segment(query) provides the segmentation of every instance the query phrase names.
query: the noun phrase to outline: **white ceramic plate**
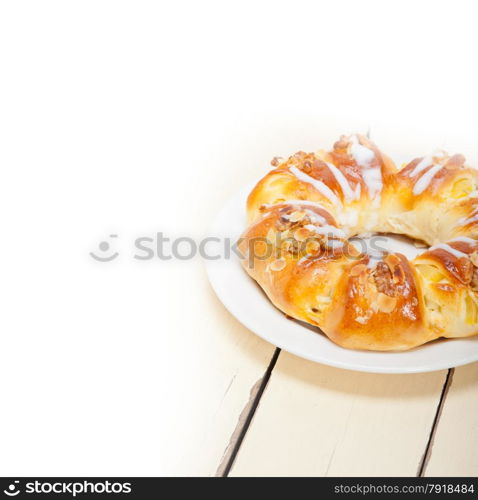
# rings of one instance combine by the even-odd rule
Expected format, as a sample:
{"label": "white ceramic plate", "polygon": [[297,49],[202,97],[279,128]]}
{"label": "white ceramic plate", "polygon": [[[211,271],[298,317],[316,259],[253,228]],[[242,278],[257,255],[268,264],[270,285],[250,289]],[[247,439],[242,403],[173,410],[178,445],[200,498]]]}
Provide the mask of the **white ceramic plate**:
{"label": "white ceramic plate", "polygon": [[[229,238],[232,243],[237,240],[246,227],[245,207],[247,195],[252,188],[252,184],[243,189],[228,202],[218,214],[210,231],[210,236],[221,238],[221,258],[216,260],[205,260],[209,279],[217,295],[226,307],[242,324],[267,341],[294,354],[313,361],[345,369],[384,373],[404,373],[427,372],[467,364],[478,360],[478,336],[466,339],[448,339],[438,340],[406,352],[381,352],[355,351],[342,348],[335,344],[317,329],[310,325],[286,318],[284,314],[273,306],[259,286],[247,274],[241,267],[238,257],[233,253],[227,259],[222,251],[224,238]],[[209,255],[215,254],[210,250]]]}

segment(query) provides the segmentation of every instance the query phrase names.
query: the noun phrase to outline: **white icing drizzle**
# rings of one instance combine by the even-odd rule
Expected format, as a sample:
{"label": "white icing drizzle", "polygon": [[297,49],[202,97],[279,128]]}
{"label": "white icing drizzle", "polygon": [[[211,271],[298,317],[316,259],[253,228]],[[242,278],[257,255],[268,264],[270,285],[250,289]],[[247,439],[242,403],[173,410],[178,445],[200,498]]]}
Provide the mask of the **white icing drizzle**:
{"label": "white icing drizzle", "polygon": [[440,243],[429,248],[429,252],[430,251],[437,249],[441,249],[453,255],[458,258],[464,257],[468,258],[468,254],[465,253],[457,250],[453,248],[449,245],[445,243]]}
{"label": "white icing drizzle", "polygon": [[342,205],[339,199],[331,189],[325,184],[321,181],[314,178],[303,172],[296,167],[291,165],[290,169],[291,173],[301,181],[305,182],[310,184],[323,195],[330,200],[333,204],[338,205]]}
{"label": "white icing drizzle", "polygon": [[299,200],[291,199],[293,200],[288,200],[281,202],[273,204],[263,204],[266,208],[270,208],[281,205],[308,205],[325,210],[327,210],[323,205],[317,202],[310,201],[304,200]]}
{"label": "white icing drizzle", "polygon": [[322,224],[327,224],[327,222],[325,218],[308,209],[305,209],[306,212],[312,222]]}
{"label": "white icing drizzle", "polygon": [[476,191],[473,191],[466,197],[471,198],[478,197],[478,190],[474,190]]}
{"label": "white icing drizzle", "polygon": [[456,225],[459,226],[464,226],[472,223],[477,221],[478,219],[478,213],[474,212],[473,212],[471,216],[467,218],[462,218],[457,221]]}
{"label": "white icing drizzle", "polygon": [[356,162],[362,169],[362,176],[368,190],[370,197],[378,202],[380,201],[381,193],[383,187],[382,174],[380,166],[372,166],[372,163],[375,157],[375,153],[373,151],[359,143],[357,136],[353,135],[349,138],[351,143],[350,152]]}
{"label": "white icing drizzle", "polygon": [[338,228],[334,226],[328,225],[320,226],[316,226],[312,224],[308,224],[304,226],[304,227],[309,230],[316,233],[326,235],[332,235],[338,238],[344,238],[346,237],[345,232]]}
{"label": "white icing drizzle", "polygon": [[350,202],[356,198],[356,193],[352,189],[348,181],[342,172],[334,165],[332,163],[326,162],[326,164],[329,169],[334,176],[337,181],[340,185],[344,196],[346,201]]}
{"label": "white icing drizzle", "polygon": [[461,236],[462,237],[457,237],[449,241],[451,242],[455,242],[455,241],[468,243],[474,245],[478,243],[478,241],[469,237]]}
{"label": "white icing drizzle", "polygon": [[418,195],[422,193],[429,185],[431,181],[438,171],[440,171],[445,165],[435,165],[423,174],[418,180],[415,184],[413,188],[413,194]]}
{"label": "white icing drizzle", "polygon": [[356,135],[352,135],[350,138],[351,144],[351,148],[350,150],[353,157],[359,166],[361,166],[365,168],[369,168],[371,163],[375,157],[375,153],[371,150],[360,143]]}
{"label": "white icing drizzle", "polygon": [[380,261],[383,259],[383,253],[373,253],[369,251],[367,253],[369,260],[367,264],[367,268],[374,268],[378,263]]}
{"label": "white icing drizzle", "polygon": [[365,183],[372,198],[380,199],[382,187],[383,187],[382,176],[380,168],[370,168],[362,171],[362,176]]}
{"label": "white icing drizzle", "polygon": [[340,240],[329,239],[326,244],[328,248],[341,248],[344,246],[344,242]]}
{"label": "white icing drizzle", "polygon": [[[311,210],[309,209],[305,209],[305,212],[313,223],[322,225],[327,224],[327,222],[325,218],[317,214]],[[290,220],[290,219],[293,214],[292,213],[290,214],[285,214],[281,216],[283,219]]]}
{"label": "white icing drizzle", "polygon": [[454,225],[459,226],[463,226],[468,224],[477,220],[478,214],[478,207],[476,206],[475,206],[472,211],[469,217],[463,217],[457,220],[456,224]]}
{"label": "white icing drizzle", "polygon": [[433,159],[431,155],[423,158],[414,168],[408,175],[410,176],[408,177],[413,177],[429,166],[433,165]]}

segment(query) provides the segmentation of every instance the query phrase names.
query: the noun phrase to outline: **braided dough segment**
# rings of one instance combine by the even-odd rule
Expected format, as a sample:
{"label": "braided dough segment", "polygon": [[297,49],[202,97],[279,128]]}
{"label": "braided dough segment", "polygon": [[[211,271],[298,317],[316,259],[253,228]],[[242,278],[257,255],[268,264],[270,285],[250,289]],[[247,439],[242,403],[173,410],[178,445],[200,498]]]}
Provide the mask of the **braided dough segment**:
{"label": "braided dough segment", "polygon": [[437,337],[467,337],[478,333],[478,241],[467,237],[460,237],[443,244],[438,244],[416,257],[412,263],[416,269],[422,292],[422,298],[426,315],[426,323],[428,328],[436,333]]}
{"label": "braided dough segment", "polygon": [[393,253],[387,256],[373,268],[360,263],[353,266],[348,273],[343,275],[338,285],[334,302],[333,314],[326,318],[323,328],[334,342],[346,348],[381,351],[394,350],[407,350],[434,339],[436,335],[426,327],[424,319],[423,303],[420,299],[421,292],[414,269],[403,254]]}
{"label": "braided dough segment", "polygon": [[[257,281],[274,304],[289,316],[320,326],[331,305],[335,289],[335,285],[352,262],[346,256],[350,253],[359,254],[348,243],[340,232],[332,215],[326,210],[318,206],[297,202],[274,205],[264,210],[262,217],[250,226],[243,235],[238,245],[243,257],[242,264],[251,277]],[[325,229],[321,234],[310,230],[310,224]]]}
{"label": "braided dough segment", "polygon": [[247,206],[248,219],[250,223],[260,216],[260,209],[262,205],[276,204],[288,200],[308,200],[320,203],[338,220],[342,227],[352,233],[370,229],[369,225],[380,225],[379,208],[383,198],[389,198],[388,192],[393,186],[390,180],[396,171],[396,167],[392,160],[382,154],[374,144],[363,136],[352,136],[353,139],[342,138],[336,142],[332,152],[319,151],[315,153],[298,152],[285,161],[273,160],[274,169],[261,179],[248,197]]}

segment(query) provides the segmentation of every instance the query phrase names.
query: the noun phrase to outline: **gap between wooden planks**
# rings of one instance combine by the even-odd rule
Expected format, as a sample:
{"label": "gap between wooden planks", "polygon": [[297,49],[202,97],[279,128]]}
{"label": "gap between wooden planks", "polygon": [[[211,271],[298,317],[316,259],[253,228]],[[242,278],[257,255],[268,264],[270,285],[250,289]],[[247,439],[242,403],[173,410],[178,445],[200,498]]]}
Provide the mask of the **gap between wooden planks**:
{"label": "gap between wooden planks", "polygon": [[[401,375],[381,375],[345,371],[306,361],[278,350],[251,399],[238,425],[228,452],[218,469],[218,475],[269,475],[396,476],[431,475],[443,463],[449,463],[446,457],[440,462],[440,455],[447,455],[446,441],[450,439],[446,427],[440,428],[442,413],[448,428],[451,424],[453,409],[446,406],[449,395],[454,402],[462,391],[459,386],[453,387],[453,369],[423,374]],[[474,369],[466,377],[468,390],[473,387],[469,380],[478,378],[478,370]],[[446,468],[445,475],[462,475],[456,467]],[[458,368],[459,380],[462,372],[470,372],[470,367]],[[470,416],[467,428],[476,424],[477,420]],[[467,397],[468,404],[473,404],[474,398]],[[462,403],[462,395],[454,406]],[[467,430],[462,428],[461,433],[467,435]]]}

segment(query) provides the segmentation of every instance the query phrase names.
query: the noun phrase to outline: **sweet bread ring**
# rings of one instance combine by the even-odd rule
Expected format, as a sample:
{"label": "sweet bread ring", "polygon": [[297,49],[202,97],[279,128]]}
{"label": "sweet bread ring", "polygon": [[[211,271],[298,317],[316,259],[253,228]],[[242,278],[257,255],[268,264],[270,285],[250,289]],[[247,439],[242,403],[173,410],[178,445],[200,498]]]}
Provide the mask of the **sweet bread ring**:
{"label": "sweet bread ring", "polygon": [[[466,166],[462,155],[450,156],[441,152],[414,160],[400,169],[364,136],[341,137],[330,152],[297,153],[286,160],[274,159],[272,163],[275,168],[259,181],[248,197],[247,210],[249,225],[239,243],[244,268],[261,286],[273,304],[289,316],[319,327],[331,340],[346,348],[376,350],[406,350],[441,337],[466,337],[478,333],[478,172]],[[378,256],[359,251],[349,238],[371,232],[403,234],[432,246],[411,261],[399,253],[384,253]]]}

